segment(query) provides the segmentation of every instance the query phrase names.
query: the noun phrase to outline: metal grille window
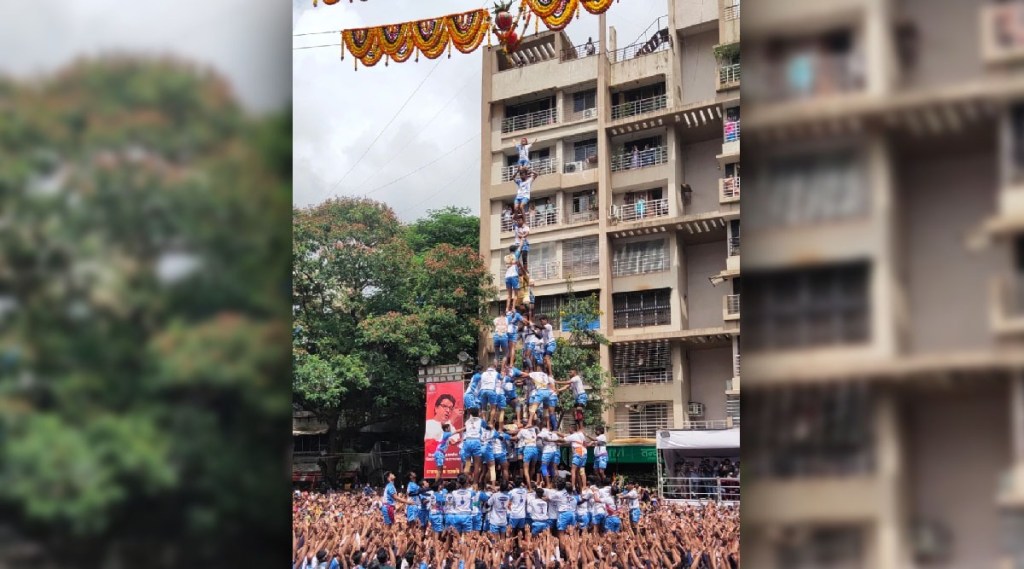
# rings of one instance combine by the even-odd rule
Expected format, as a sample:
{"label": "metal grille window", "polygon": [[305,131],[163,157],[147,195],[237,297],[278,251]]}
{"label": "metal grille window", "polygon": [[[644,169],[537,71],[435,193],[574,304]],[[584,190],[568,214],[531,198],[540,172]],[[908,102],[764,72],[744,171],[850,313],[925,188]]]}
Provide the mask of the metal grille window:
{"label": "metal grille window", "polygon": [[782,227],[818,223],[832,220],[859,217],[867,214],[870,206],[870,186],[865,179],[863,163],[854,152],[836,152],[828,154],[818,154],[777,160],[759,167],[763,173],[757,188],[746,199],[752,202],[751,208],[756,214],[743,219],[754,228]]}
{"label": "metal grille window", "polygon": [[639,342],[613,345],[612,353],[613,373],[620,384],[637,384],[662,383],[671,381],[672,369],[670,350],[668,339],[649,342]]}
{"label": "metal grille window", "polygon": [[596,192],[592,190],[587,191],[572,193],[572,210],[569,219],[569,223],[577,223],[598,220],[598,204]]}
{"label": "metal grille window", "polygon": [[613,294],[613,302],[614,328],[632,328],[648,326],[671,324],[671,314],[670,289],[659,289],[657,290]]}
{"label": "metal grille window", "polygon": [[848,383],[839,385],[791,387],[775,390],[764,390],[749,398],[742,417],[749,428],[745,435],[744,446],[751,451],[749,459],[745,456],[744,461],[756,476],[772,478],[794,478],[810,476],[829,476],[834,477],[870,473],[874,467],[873,415],[874,399],[868,385],[863,383]]}
{"label": "metal grille window", "polygon": [[791,541],[779,546],[777,550],[778,566],[795,569],[859,569],[864,567],[864,558],[865,546],[863,532],[860,528],[807,528],[811,531],[797,532],[804,538],[797,541]]}
{"label": "metal grille window", "polygon": [[577,113],[582,112],[588,109],[594,109],[596,106],[596,89],[590,90],[573,93],[573,111]]}
{"label": "metal grille window", "polygon": [[754,274],[749,277],[753,282],[744,298],[744,308],[748,322],[745,333],[748,348],[752,350],[801,348],[824,345],[861,343],[868,340],[870,331],[869,266],[864,263],[807,270]]}
{"label": "metal grille window", "polygon": [[563,278],[576,277],[576,278],[596,275],[599,269],[598,242],[597,235],[563,241],[562,250],[562,260]]}
{"label": "metal grille window", "polygon": [[573,142],[573,160],[581,162],[587,161],[591,156],[596,157],[597,153],[597,143],[596,138],[586,140]]}
{"label": "metal grille window", "polygon": [[531,246],[528,265],[530,276],[533,280],[538,281],[556,279],[560,278],[559,272],[560,264],[557,257],[557,249],[555,243],[545,243],[541,244],[536,244]]}
{"label": "metal grille window", "polygon": [[553,295],[549,296],[537,296],[534,308],[534,316],[546,315],[554,329],[559,329],[561,325],[559,313],[564,302],[564,296],[560,295]]}
{"label": "metal grille window", "polygon": [[740,411],[740,396],[727,396],[725,409],[727,417],[733,419],[733,424],[737,426],[739,425],[741,416]]}
{"label": "metal grille window", "polygon": [[626,421],[616,420],[616,438],[656,438],[659,430],[671,428],[670,404],[665,402],[642,402],[621,405],[616,413],[617,417],[626,416]]}
{"label": "metal grille window", "polygon": [[667,249],[665,239],[657,240],[626,243],[616,246],[613,256],[613,276],[619,276],[645,274],[666,271],[669,267]]}

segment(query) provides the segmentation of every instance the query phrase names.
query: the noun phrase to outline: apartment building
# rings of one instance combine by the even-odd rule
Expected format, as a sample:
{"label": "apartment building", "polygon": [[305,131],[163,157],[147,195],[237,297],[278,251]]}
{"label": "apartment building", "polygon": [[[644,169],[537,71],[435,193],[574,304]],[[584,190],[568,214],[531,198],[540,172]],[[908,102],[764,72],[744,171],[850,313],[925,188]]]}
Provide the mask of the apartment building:
{"label": "apartment building", "polygon": [[[575,293],[598,293],[603,315],[596,324],[612,345],[601,347],[601,362],[618,380],[606,420],[613,440],[612,462],[655,465],[654,438],[660,429],[723,429],[739,425],[740,211],[739,0],[668,0],[664,14],[637,38],[620,38],[601,16],[599,38],[571,40],[565,32],[545,32],[525,39],[520,50],[509,58],[493,47],[483,57],[481,176],[481,251],[496,277],[503,277],[502,256],[513,241],[510,218],[504,214],[515,198],[516,143],[525,136],[532,142],[532,166],[540,175],[533,184],[529,267],[537,295],[536,312],[553,316],[558,329],[558,309],[571,285]],[[503,308],[503,297],[495,301],[495,314]]]}
{"label": "apartment building", "polygon": [[744,553],[752,566],[766,568],[1024,567],[1024,360],[1023,351],[1024,188],[1020,176],[1024,158],[1024,79],[1018,70],[1024,59],[1024,10],[1019,2],[892,0],[792,1],[772,0],[749,5],[743,30],[748,72],[745,149],[748,154],[744,315],[745,364]]}

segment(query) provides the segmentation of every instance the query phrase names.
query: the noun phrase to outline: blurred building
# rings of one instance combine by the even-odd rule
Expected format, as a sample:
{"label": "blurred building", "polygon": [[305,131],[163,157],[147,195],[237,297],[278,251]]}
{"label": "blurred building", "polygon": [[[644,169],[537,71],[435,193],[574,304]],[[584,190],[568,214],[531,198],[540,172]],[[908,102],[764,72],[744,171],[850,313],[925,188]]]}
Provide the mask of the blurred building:
{"label": "blurred building", "polygon": [[[724,429],[739,426],[740,208],[739,3],[734,0],[668,0],[666,12],[637,38],[620,38],[601,16],[600,37],[574,42],[563,32],[546,32],[526,38],[511,57],[492,47],[483,58],[481,174],[481,251],[503,284],[503,256],[513,242],[510,209],[516,194],[517,144],[524,137],[530,140],[532,166],[540,175],[533,185],[528,223],[530,231],[529,271],[536,284],[536,314],[550,315],[557,330],[560,325],[559,313],[567,291],[599,294],[603,317],[595,324],[613,343],[601,349],[601,362],[618,380],[613,406],[606,419],[614,440],[611,462],[638,464],[655,471],[655,434],[664,429]],[[504,310],[504,289],[495,303],[494,315]]]}
{"label": "blurred building", "polygon": [[745,422],[744,555],[753,568],[1024,567],[1024,293],[1024,169],[1024,77],[1017,71],[1024,62],[1024,10],[1019,2],[893,0],[769,1],[750,3],[744,17],[747,179],[744,274]]}

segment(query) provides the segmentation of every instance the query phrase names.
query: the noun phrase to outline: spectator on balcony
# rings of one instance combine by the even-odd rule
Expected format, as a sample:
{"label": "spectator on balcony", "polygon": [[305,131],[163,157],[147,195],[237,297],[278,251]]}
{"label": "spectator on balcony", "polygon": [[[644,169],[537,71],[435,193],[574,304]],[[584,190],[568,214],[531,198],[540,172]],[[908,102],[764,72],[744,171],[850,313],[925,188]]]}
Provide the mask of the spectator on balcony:
{"label": "spectator on balcony", "polygon": [[631,169],[636,169],[640,167],[640,155],[639,150],[636,145],[633,148],[631,160]]}
{"label": "spectator on balcony", "polygon": [[636,200],[634,206],[636,217],[638,219],[643,219],[645,215],[646,207],[646,202],[641,194]]}
{"label": "spectator on balcony", "polygon": [[527,218],[530,226],[537,226],[537,213],[536,204],[530,204],[529,212]]}
{"label": "spectator on balcony", "polygon": [[650,149],[650,145],[646,145],[642,153],[642,165],[645,167],[650,166],[654,164],[654,150]]}
{"label": "spectator on balcony", "polygon": [[588,40],[585,46],[585,51],[587,56],[592,56],[596,54],[596,49],[592,39],[592,37],[588,37]]}
{"label": "spectator on balcony", "polygon": [[512,229],[513,206],[504,206],[502,213],[502,226],[503,230],[509,231],[513,230]]}

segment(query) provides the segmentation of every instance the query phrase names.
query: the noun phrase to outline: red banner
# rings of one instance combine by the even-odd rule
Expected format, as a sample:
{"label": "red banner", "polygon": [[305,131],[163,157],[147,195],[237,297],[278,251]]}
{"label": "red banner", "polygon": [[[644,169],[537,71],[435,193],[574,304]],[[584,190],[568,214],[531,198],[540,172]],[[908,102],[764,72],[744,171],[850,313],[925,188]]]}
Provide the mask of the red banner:
{"label": "red banner", "polygon": [[[442,425],[446,423],[450,424],[452,433],[463,427],[463,398],[464,386],[463,382],[456,382],[432,383],[426,384],[426,419],[424,444],[425,450],[424,459],[423,478],[432,480],[437,478],[437,468],[434,456],[442,438],[443,430]],[[453,437],[447,447],[442,478],[455,478],[460,472],[461,462],[459,456],[461,442]]]}

